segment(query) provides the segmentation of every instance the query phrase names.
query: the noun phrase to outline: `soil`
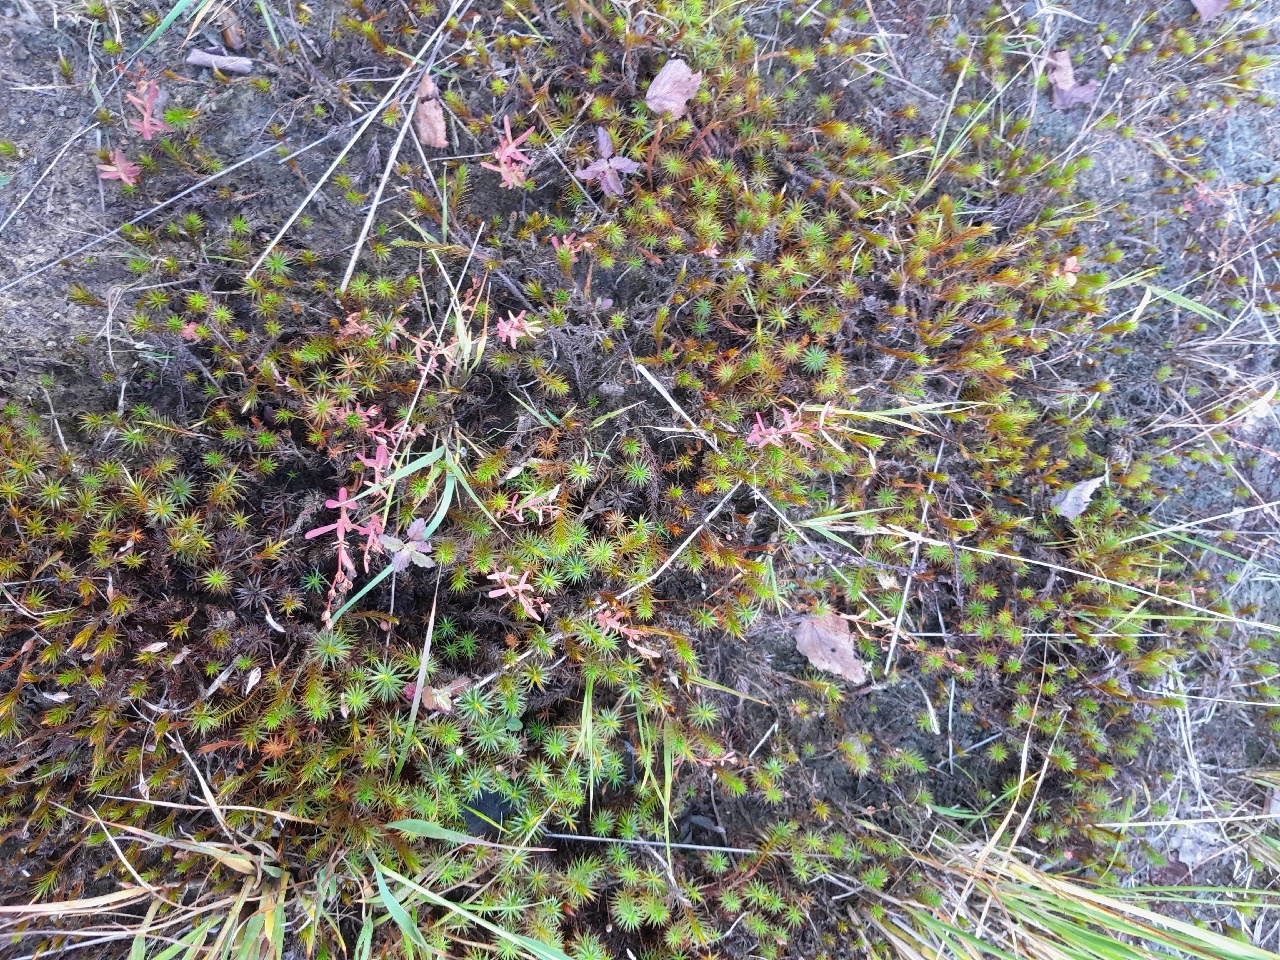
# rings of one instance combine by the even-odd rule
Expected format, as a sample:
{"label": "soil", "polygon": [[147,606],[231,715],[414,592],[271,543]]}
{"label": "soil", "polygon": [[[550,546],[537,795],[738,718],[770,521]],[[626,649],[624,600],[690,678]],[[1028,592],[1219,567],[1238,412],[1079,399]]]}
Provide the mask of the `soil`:
{"label": "soil", "polygon": [[[0,137],[18,145],[19,160],[0,160],[0,173],[14,178],[0,192],[0,255],[0,393],[32,400],[70,433],[76,414],[135,401],[151,389],[137,356],[149,350],[122,333],[121,319],[139,282],[128,270],[129,246],[111,231],[197,180],[157,182],[133,199],[95,177],[95,152],[110,141],[95,121],[94,90],[120,115],[122,91],[104,56],[86,53],[84,21],[51,8],[0,0]],[[1200,192],[1173,187],[1152,142],[1093,130],[1090,123],[1138,86],[1164,97],[1174,81],[1140,65],[1107,71],[1091,25],[1106,21],[1123,36],[1138,13],[1124,0],[1071,3],[1070,14],[1039,16],[1048,34],[1066,45],[1084,35],[1090,53],[1077,73],[1102,79],[1095,105],[1056,112],[1027,82],[1010,95],[1026,99],[1039,151],[1088,153],[1095,163],[1079,180],[1079,193],[1101,207],[1086,247],[1119,244],[1128,264],[1160,267],[1156,283],[1175,291],[1217,263],[1235,258],[1253,296],[1270,297],[1262,285],[1276,281],[1270,236],[1257,224],[1280,209],[1280,131],[1273,115],[1251,108],[1191,119],[1178,132],[1207,140],[1199,170],[1217,177]],[[215,118],[204,144],[228,167],[261,154],[219,181],[175,203],[166,213],[202,212],[208,219],[249,206],[260,229],[273,230],[300,202],[343,140],[335,135],[289,165],[277,162],[280,140],[267,128],[280,123],[289,151],[318,140],[374,103],[377,85],[339,84],[382,77],[324,39],[327,26],[348,7],[336,0],[311,0],[312,28],[276,23],[301,37],[301,56],[277,55],[262,19],[245,15],[246,54],[255,58],[254,75],[272,80],[269,95],[186,64],[178,29],[147,50],[137,62],[163,74],[176,102]],[[880,716],[942,709],[944,731],[905,742],[937,769],[965,766],[973,783],[995,789],[983,760],[963,755],[987,736],[980,718],[947,714],[945,691],[902,685],[861,690],[837,707],[796,710],[798,700],[814,701],[785,618],[780,617],[744,643],[720,650],[719,681],[742,692],[733,748],[746,755],[765,741],[778,723],[799,743],[809,725],[856,732]],[[1184,309],[1154,304],[1143,327],[1104,363],[1135,424],[1187,421],[1182,433],[1189,442],[1200,428],[1171,397],[1191,385],[1214,394],[1239,390],[1267,391],[1280,369],[1280,322],[1255,308],[1219,333],[1194,330],[1200,318]],[[1257,710],[1231,702],[1231,648],[1206,653],[1203,672],[1182,691],[1200,697],[1164,730],[1145,767],[1133,770],[1135,789],[1168,804],[1167,817],[1212,817],[1222,801],[1256,802],[1260,792],[1240,779],[1241,770],[1280,764],[1280,755]],[[976,0],[932,4],[904,0],[874,3],[875,28],[890,40],[880,65],[889,78],[865,104],[868,116],[887,127],[908,103],[919,109],[918,129],[943,115],[953,83],[928,29],[934,15],[950,11],[954,22],[976,19],[989,4]],[[1172,522],[1280,500],[1280,421],[1268,402],[1229,434],[1240,459],[1234,478],[1217,471],[1168,479],[1176,489],[1157,513]],[[1280,519],[1270,507],[1226,519],[1214,528],[1233,530],[1250,566],[1232,594],[1265,621],[1280,621],[1280,558],[1268,538]],[[839,756],[802,757],[806,779],[789,784],[790,803],[806,808],[823,801],[849,816],[895,803],[891,789],[852,776]],[[1153,853],[1178,852],[1194,883],[1239,882],[1244,856],[1221,826],[1169,830],[1151,837]],[[301,235],[323,252],[342,255],[354,241],[360,217],[327,190],[306,211],[315,220]],[[714,826],[749,826],[765,814],[747,804],[720,810],[694,801],[683,825],[686,840],[713,843]],[[379,148],[362,139],[348,166],[359,190],[376,184]],[[127,38],[145,36],[138,8],[123,5],[118,26]],[[583,393],[612,386],[609,371],[586,371],[575,386]],[[73,304],[67,294],[74,283],[92,290],[106,305]],[[1172,218],[1157,229],[1137,230],[1115,211],[1121,203],[1140,223]],[[974,793],[970,787],[934,797],[941,807],[968,802]],[[1022,25],[1040,4],[1002,4]],[[206,25],[191,45],[204,48],[219,43],[218,30]],[[1137,426],[1116,428],[1115,446],[1140,442]],[[1194,22],[1189,0],[1172,0],[1176,16]],[[1280,90],[1280,67],[1272,66],[1262,83]],[[1165,390],[1153,378],[1166,363],[1174,369]],[[70,80],[59,69],[60,55],[72,65]],[[628,403],[613,389],[609,406]],[[1264,21],[1263,7],[1245,16]],[[395,131],[382,131],[382,150]]]}

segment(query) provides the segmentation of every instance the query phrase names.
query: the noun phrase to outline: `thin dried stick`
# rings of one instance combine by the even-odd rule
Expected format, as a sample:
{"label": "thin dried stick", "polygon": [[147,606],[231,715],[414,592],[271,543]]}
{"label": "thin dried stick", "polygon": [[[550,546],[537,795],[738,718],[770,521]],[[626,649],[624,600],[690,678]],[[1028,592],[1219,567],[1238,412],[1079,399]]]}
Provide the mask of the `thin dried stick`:
{"label": "thin dried stick", "polygon": [[436,28],[423,44],[410,64],[391,85],[387,92],[373,109],[366,114],[364,120],[351,138],[275,235],[246,274],[246,279],[254,274],[321,189],[367,129],[399,92],[404,82],[442,32],[445,24],[470,6],[471,0],[461,4],[455,0]]}

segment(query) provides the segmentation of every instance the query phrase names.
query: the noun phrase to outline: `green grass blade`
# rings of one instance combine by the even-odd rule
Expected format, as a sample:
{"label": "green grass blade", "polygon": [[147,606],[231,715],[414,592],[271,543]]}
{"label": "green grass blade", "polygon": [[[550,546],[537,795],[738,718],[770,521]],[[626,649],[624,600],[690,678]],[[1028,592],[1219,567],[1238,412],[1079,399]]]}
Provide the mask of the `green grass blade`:
{"label": "green grass blade", "polygon": [[455,914],[468,922],[484,929],[520,949],[526,955],[538,960],[570,960],[567,954],[560,949],[506,929],[485,919],[461,905],[443,897],[388,868],[383,868],[387,876],[409,887],[427,902]]}
{"label": "green grass blade", "polygon": [[146,960],[146,935],[162,903],[161,899],[153,899],[144,918],[142,927],[132,941],[130,952],[130,960]]}
{"label": "green grass blade", "polygon": [[504,528],[474,491],[467,480],[462,468],[450,454],[445,459],[445,465],[450,475],[454,476],[467,494],[496,528],[505,536],[509,536]]}
{"label": "green grass blade", "polygon": [[371,916],[365,916],[353,953],[355,960],[372,960],[372,941],[375,925]]}
{"label": "green grass blade", "polygon": [[346,601],[340,609],[333,616],[331,622],[336,625],[346,612],[392,573],[394,568],[389,562],[376,576],[362,587],[359,591]]}
{"label": "green grass blade", "polygon": [[264,925],[264,916],[260,913],[255,913],[248,919],[243,928],[235,954],[236,960],[258,960],[261,947],[261,936]]}
{"label": "green grass blade", "polygon": [[371,854],[369,858],[373,867],[382,905],[408,941],[420,947],[427,953],[431,951],[416,924],[400,902],[387,886],[384,873],[401,880],[398,875],[382,866],[378,860]]}
{"label": "green grass blade", "polygon": [[[218,922],[216,918],[204,922],[184,938],[182,942],[188,947],[183,956],[183,960],[193,960],[197,957],[203,956],[205,952],[204,944],[210,933]],[[168,957],[157,957],[156,960],[168,960]]]}
{"label": "green grass blade", "polygon": [[487,846],[488,843],[468,834],[445,827],[433,822],[417,819],[405,819],[391,822],[385,825],[387,829],[394,830],[422,838],[439,840],[460,845],[480,843]]}
{"label": "green grass blade", "polygon": [[275,29],[273,19],[266,6],[264,0],[257,0],[257,6],[263,18],[273,45],[278,52],[281,48],[281,45]]}
{"label": "green grass blade", "polygon": [[387,829],[395,830],[419,837],[463,844],[472,842],[477,839],[467,834],[441,826],[434,822],[417,819],[405,819],[391,822],[386,825]]}
{"label": "green grass blade", "polygon": [[373,493],[390,487],[400,480],[418,472],[424,468],[436,462],[444,455],[445,449],[441,446],[422,456],[416,458],[382,479],[380,484],[367,488],[355,497],[350,498],[349,502],[356,502]]}
{"label": "green grass blade", "polygon": [[[953,944],[953,937],[966,945],[976,948],[979,955],[990,955],[1001,960],[1019,960],[1015,955],[998,947],[989,940],[983,940],[953,925],[940,920],[920,910],[910,909],[910,913],[918,923],[945,943],[950,944],[953,952],[957,957],[965,954]],[[904,935],[908,932],[900,930]]]}
{"label": "green grass blade", "polygon": [[[1007,909],[1026,918],[1042,916],[1046,908],[1068,914],[1073,923],[1097,924],[1109,930],[1121,929],[1167,949],[1172,954],[1188,954],[1208,960],[1277,960],[1277,954],[1171,917],[1156,913],[1146,907],[1110,896],[1107,891],[1094,890],[1054,877],[1029,870],[1021,864],[1010,862],[1006,864],[1006,875],[1015,879],[1010,896],[1000,895]],[[1021,911],[1017,907],[1035,897],[1037,902]]]}
{"label": "green grass blade", "polygon": [[[169,29],[176,20],[194,4],[197,0],[178,0],[167,14],[147,37],[139,48],[139,53],[147,48]],[[201,8],[209,5],[213,0],[200,0]]]}
{"label": "green grass blade", "polygon": [[1145,288],[1155,295],[1175,305],[1188,310],[1203,318],[1230,324],[1230,320],[1223,315],[1191,299],[1176,291],[1163,288],[1146,283]]}
{"label": "green grass blade", "polygon": [[425,527],[422,539],[427,539],[437,530],[445,518],[451,506],[456,487],[456,481],[453,472],[448,472],[445,477],[445,485],[438,508],[432,519]]}

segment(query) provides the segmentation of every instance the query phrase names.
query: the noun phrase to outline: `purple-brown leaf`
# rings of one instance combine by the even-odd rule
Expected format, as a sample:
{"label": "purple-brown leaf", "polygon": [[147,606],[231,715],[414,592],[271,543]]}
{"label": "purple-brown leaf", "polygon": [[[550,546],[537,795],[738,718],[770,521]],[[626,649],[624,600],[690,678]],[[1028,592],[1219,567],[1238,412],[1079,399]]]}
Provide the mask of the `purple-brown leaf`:
{"label": "purple-brown leaf", "polygon": [[601,158],[607,160],[613,156],[613,148],[611,138],[606,128],[597,125],[596,131],[597,149]]}
{"label": "purple-brown leaf", "polygon": [[1077,84],[1069,53],[1064,50],[1049,55],[1046,71],[1053,93],[1052,104],[1055,109],[1067,109],[1073,106],[1092,103],[1097,95],[1098,83],[1092,80],[1084,84]]}
{"label": "purple-brown leaf", "polygon": [[621,195],[624,191],[622,176],[631,174],[640,169],[640,164],[627,158],[614,156],[613,146],[607,130],[598,126],[596,131],[597,145],[601,157],[586,167],[576,171],[576,175],[586,181],[597,181],[606,197]]}
{"label": "purple-brown leaf", "polygon": [[681,119],[685,114],[688,102],[698,91],[703,74],[692,72],[683,60],[674,59],[667,62],[651,83],[646,95],[646,104],[657,113],[669,113],[675,121]]}

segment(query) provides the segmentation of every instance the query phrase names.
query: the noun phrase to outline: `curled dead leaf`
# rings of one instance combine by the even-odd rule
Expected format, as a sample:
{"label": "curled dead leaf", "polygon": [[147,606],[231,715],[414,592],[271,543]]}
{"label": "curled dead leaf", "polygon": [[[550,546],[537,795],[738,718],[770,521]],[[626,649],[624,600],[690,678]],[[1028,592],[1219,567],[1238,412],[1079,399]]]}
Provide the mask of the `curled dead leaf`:
{"label": "curled dead leaf", "polygon": [[816,668],[842,677],[855,684],[861,684],[867,681],[867,666],[856,654],[853,635],[847,622],[832,610],[823,614],[806,616],[795,629],[794,634],[798,651]]}
{"label": "curled dead leaf", "polygon": [[642,656],[651,659],[661,659],[661,653],[649,647],[639,644],[628,638],[627,643],[629,647],[633,649]]}
{"label": "curled dead leaf", "polygon": [[1080,267],[1078,257],[1074,256],[1069,256],[1064,259],[1063,264],[1053,266],[1050,270],[1050,275],[1054,277],[1062,277],[1068,287],[1074,286],[1077,281],[1077,275],[1080,271]]}
{"label": "curled dead leaf", "polygon": [[1098,488],[1107,480],[1106,474],[1079,482],[1055,495],[1051,500],[1051,506],[1055,512],[1067,519],[1074,520],[1084,513]]}
{"label": "curled dead leaf", "polygon": [[683,60],[673,59],[666,63],[651,83],[646,95],[646,104],[654,111],[660,113],[669,113],[675,121],[681,119],[685,114],[688,102],[698,91],[703,74],[693,72]]}
{"label": "curled dead leaf", "polygon": [[1207,21],[1222,15],[1231,4],[1232,0],[1191,0],[1202,21]]}
{"label": "curled dead leaf", "polygon": [[[421,703],[423,708],[430,712],[441,712],[450,715],[454,710],[453,699],[460,693],[466,690],[473,682],[469,676],[462,676],[441,687],[426,686],[421,693]],[[406,692],[412,697],[411,691],[416,692],[416,682],[407,685]]]}
{"label": "curled dead leaf", "polygon": [[413,116],[414,131],[420,143],[424,146],[443,148],[449,145],[442,103],[440,99],[438,88],[428,70],[424,72],[416,92],[416,104]]}
{"label": "curled dead leaf", "polygon": [[1077,83],[1069,53],[1064,50],[1053,52],[1047,59],[1046,73],[1053,92],[1052,104],[1055,109],[1067,109],[1073,106],[1091,104],[1096,97],[1098,86],[1097,82],[1091,80],[1084,84]]}
{"label": "curled dead leaf", "polygon": [[217,19],[217,23],[221,28],[221,35],[224,46],[230,51],[239,52],[245,47],[246,41],[244,27],[238,15],[229,8],[224,8]]}

